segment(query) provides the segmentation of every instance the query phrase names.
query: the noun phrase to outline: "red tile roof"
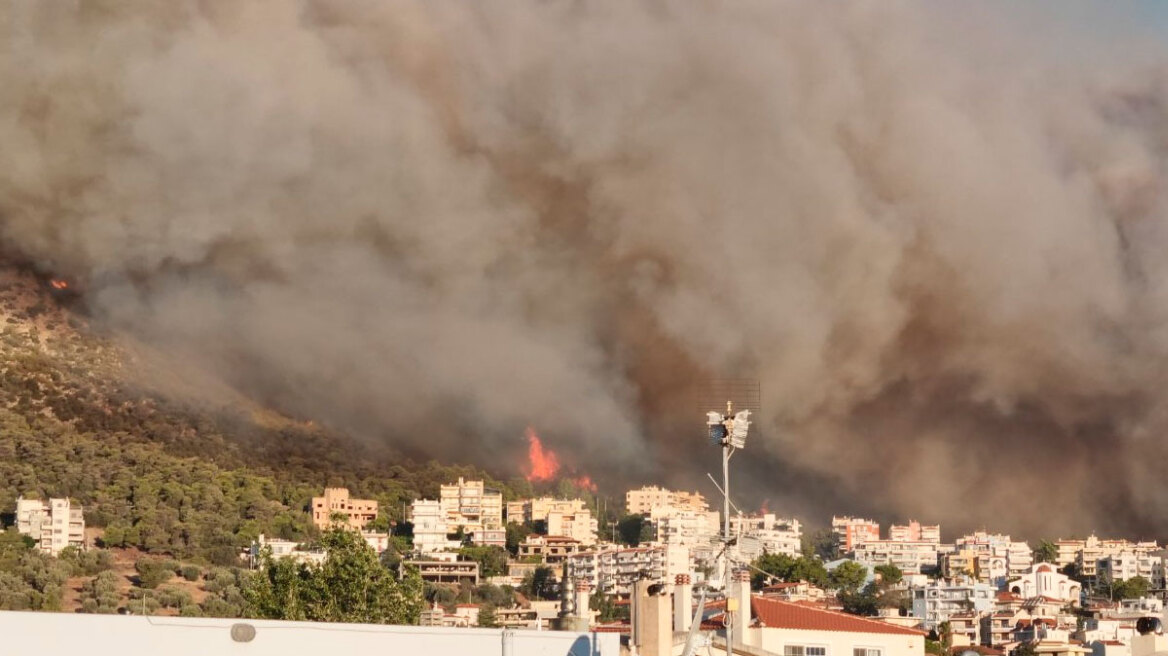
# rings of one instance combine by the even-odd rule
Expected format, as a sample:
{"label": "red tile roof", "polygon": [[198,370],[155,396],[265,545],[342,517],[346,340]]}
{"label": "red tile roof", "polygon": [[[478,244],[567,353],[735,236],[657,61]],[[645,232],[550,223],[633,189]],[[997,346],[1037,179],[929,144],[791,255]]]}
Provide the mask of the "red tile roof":
{"label": "red tile roof", "polygon": [[924,636],[925,632],[906,628],[880,621],[839,612],[820,609],[767,597],[752,596],[752,610],[761,626],[779,628],[866,633],[873,633]]}

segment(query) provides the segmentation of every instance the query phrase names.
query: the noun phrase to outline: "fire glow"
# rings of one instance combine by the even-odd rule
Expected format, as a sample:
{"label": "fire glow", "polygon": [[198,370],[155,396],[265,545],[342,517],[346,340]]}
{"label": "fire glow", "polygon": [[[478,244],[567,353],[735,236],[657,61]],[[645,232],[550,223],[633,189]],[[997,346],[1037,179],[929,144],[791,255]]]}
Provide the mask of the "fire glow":
{"label": "fire glow", "polygon": [[52,279],[48,282],[52,288],[58,290],[63,290],[68,289],[69,285],[68,285],[67,281],[60,279]]}
{"label": "fire glow", "polygon": [[[561,468],[558,456],[553,450],[545,447],[533,428],[527,427],[526,434],[528,442],[528,464],[525,476],[528,481],[536,482],[549,481],[553,480]],[[576,487],[593,492],[597,492],[597,487],[587,474],[569,478]]]}

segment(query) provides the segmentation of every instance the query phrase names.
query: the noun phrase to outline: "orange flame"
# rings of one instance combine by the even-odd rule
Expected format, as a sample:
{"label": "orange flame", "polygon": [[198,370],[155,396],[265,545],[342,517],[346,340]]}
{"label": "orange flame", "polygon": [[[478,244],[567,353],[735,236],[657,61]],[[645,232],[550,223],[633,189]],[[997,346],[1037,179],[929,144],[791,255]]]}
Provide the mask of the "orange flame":
{"label": "orange flame", "polygon": [[530,481],[547,481],[554,478],[560,467],[558,458],[552,450],[545,450],[538,436],[533,428],[527,427],[526,434],[529,444],[528,450],[529,468],[526,478]]}
{"label": "orange flame", "polygon": [[589,475],[582,475],[572,480],[572,481],[578,488],[595,493],[598,491],[598,487],[591,479]]}
{"label": "orange flame", "polygon": [[51,287],[58,290],[62,290],[67,289],[69,285],[68,285],[67,281],[60,279],[51,279],[49,283]]}

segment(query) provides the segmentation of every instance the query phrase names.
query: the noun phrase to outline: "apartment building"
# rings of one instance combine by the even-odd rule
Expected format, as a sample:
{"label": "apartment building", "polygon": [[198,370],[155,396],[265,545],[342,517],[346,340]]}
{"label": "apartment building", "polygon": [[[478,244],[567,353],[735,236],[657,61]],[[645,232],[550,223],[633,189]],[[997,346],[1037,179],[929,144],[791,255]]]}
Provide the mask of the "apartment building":
{"label": "apartment building", "polygon": [[584,545],[592,545],[597,543],[598,522],[587,508],[567,513],[555,511],[548,513],[546,523],[548,536],[560,536],[570,538],[578,541]]}
{"label": "apartment building", "polygon": [[457,549],[460,545],[458,541],[449,539],[449,533],[446,521],[446,515],[438,500],[417,499],[412,502],[408,516],[409,521],[413,524],[413,539],[414,551],[421,554],[428,554]]}
{"label": "apartment building", "polygon": [[1033,563],[1033,554],[1028,543],[1011,539],[1009,535],[999,534],[990,534],[983,531],[979,531],[958,538],[955,542],[956,551],[975,554],[976,560],[973,574],[977,580],[998,586],[1004,585],[1007,580],[1021,576],[1029,571]]}
{"label": "apartment building", "polygon": [[901,525],[894,524],[889,527],[889,540],[904,542],[929,542],[940,543],[940,525],[922,525],[916,520],[910,520],[909,524]]}
{"label": "apartment building", "polygon": [[626,494],[626,509],[628,514],[636,514],[647,515],[651,514],[654,508],[670,507],[680,510],[688,510],[696,512],[703,512],[709,510],[709,506],[703,496],[698,492],[673,491],[655,486],[647,486],[637,489],[629,490]]}
{"label": "apartment building", "polygon": [[648,547],[585,551],[567,557],[567,573],[570,578],[587,580],[599,593],[628,595],[637,581],[645,579],[660,583],[671,582],[680,574],[692,575],[694,565],[687,548],[680,546],[657,545]]}
{"label": "apartment building", "polygon": [[1103,581],[1121,581],[1139,576],[1146,580],[1155,587],[1160,587],[1164,577],[1164,558],[1156,553],[1147,551],[1121,550],[1110,554],[1097,561],[1097,579]]}
{"label": "apartment building", "polygon": [[856,545],[852,552],[854,560],[863,564],[873,566],[884,564],[893,564],[907,574],[918,574],[935,570],[939,567],[941,554],[952,552],[952,545],[943,545],[933,542],[917,542],[882,540],[869,540]]}
{"label": "apartment building", "polygon": [[[764,553],[788,555],[794,557],[801,553],[801,523],[795,519],[778,518],[772,513],[752,516],[732,516],[730,522],[731,534],[739,537],[739,551],[745,557],[756,558]],[[753,553],[743,547],[747,545],[757,545],[759,553]]]}
{"label": "apartment building", "polygon": [[707,546],[720,532],[719,513],[712,511],[697,511],[672,507],[656,507],[650,515],[649,520],[655,531],[656,541],[668,545],[684,546],[688,548]]}
{"label": "apartment building", "polygon": [[1087,538],[1082,540],[1074,539],[1061,539],[1056,542],[1057,555],[1055,563],[1060,568],[1070,564],[1075,564],[1081,576],[1093,579],[1096,578],[1098,562],[1112,555],[1124,551],[1131,551],[1137,553],[1150,553],[1161,549],[1155,541],[1132,542],[1124,539],[1112,540],[1100,539],[1093,534]]}
{"label": "apartment building", "polygon": [[19,532],[34,539],[39,550],[55,556],[68,546],[80,548],[85,547],[83,508],[78,505],[72,505],[68,498],[52,498],[48,501],[19,497],[16,503],[16,525]]}
{"label": "apartment building", "polygon": [[502,494],[485,488],[483,481],[467,481],[460,477],[457,482],[441,486],[439,500],[449,531],[461,527],[469,533],[483,529],[503,529],[503,507]]}
{"label": "apartment building", "polygon": [[506,504],[506,522],[511,523],[532,523],[540,521],[547,522],[549,514],[556,512],[569,515],[587,510],[584,500],[578,499],[558,499],[551,497],[536,498],[513,501]]}
{"label": "apartment building", "polygon": [[323,496],[312,498],[312,516],[314,525],[321,529],[326,529],[334,524],[332,517],[338,514],[345,515],[345,522],[350,528],[361,529],[365,527],[367,523],[375,519],[378,513],[378,504],[376,500],[350,498],[348,488],[325,488]]}
{"label": "apartment building", "polygon": [[912,590],[912,615],[921,619],[924,630],[934,630],[943,622],[949,621],[952,616],[970,612],[979,613],[987,613],[993,610],[995,599],[995,588],[984,583],[954,584],[936,582],[926,586]]}
{"label": "apartment building", "polygon": [[556,536],[529,535],[519,545],[519,557],[526,562],[538,558],[541,563],[554,565],[562,563],[571,556],[581,552],[582,546],[579,541],[571,538]]}
{"label": "apartment building", "polygon": [[871,520],[846,516],[840,517],[832,516],[832,530],[836,537],[837,547],[841,553],[853,551],[862,542],[880,540],[880,530],[879,523]]}

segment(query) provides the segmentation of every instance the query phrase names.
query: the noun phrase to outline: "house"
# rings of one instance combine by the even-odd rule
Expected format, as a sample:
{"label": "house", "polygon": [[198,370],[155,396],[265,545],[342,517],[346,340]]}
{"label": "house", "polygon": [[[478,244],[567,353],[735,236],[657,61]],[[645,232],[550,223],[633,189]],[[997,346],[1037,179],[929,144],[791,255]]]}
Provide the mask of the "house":
{"label": "house", "polygon": [[348,488],[325,488],[323,496],[313,498],[311,504],[312,517],[314,525],[322,530],[334,525],[334,516],[344,515],[343,523],[351,528],[358,529],[363,529],[367,523],[375,519],[378,513],[378,502],[374,500],[350,498]]}
{"label": "house", "polygon": [[18,532],[32,538],[41,552],[56,556],[66,547],[84,548],[85,544],[84,533],[85,525],[82,506],[73,505],[68,498],[52,498],[46,502],[38,499],[26,499],[20,496],[16,503],[16,525]]}

